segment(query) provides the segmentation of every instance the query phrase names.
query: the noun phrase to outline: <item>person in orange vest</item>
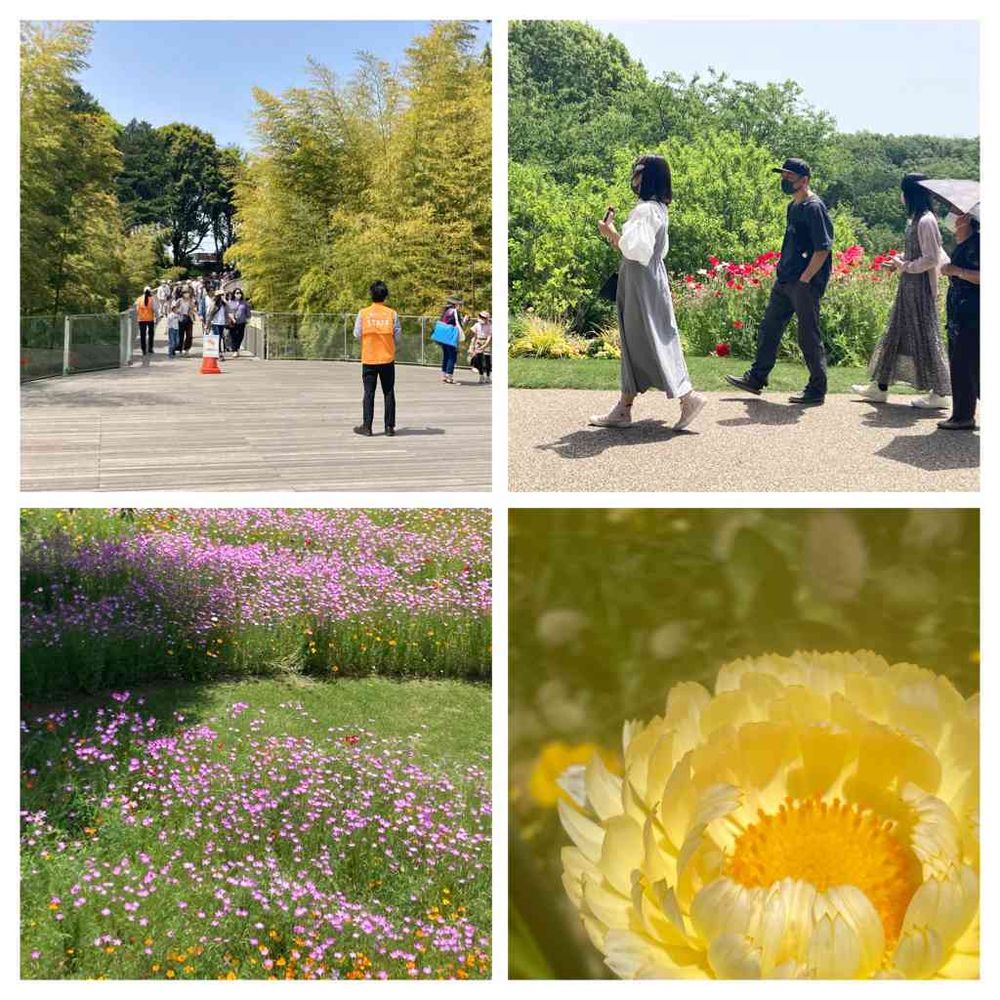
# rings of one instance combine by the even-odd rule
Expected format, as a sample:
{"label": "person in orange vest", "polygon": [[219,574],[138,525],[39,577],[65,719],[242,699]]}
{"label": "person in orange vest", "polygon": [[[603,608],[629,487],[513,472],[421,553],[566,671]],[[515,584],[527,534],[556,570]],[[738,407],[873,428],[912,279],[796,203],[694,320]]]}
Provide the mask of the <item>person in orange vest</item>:
{"label": "person in orange vest", "polygon": [[401,326],[397,312],[384,305],[389,293],[386,284],[377,279],[370,287],[372,305],[360,311],[355,321],[354,336],[360,341],[363,385],[363,423],[353,429],[355,433],[365,436],[372,436],[376,383],[380,381],[384,397],[384,414],[385,434],[392,437],[395,433],[395,396],[394,392],[395,374],[395,350],[401,339]]}
{"label": "person in orange vest", "polygon": [[142,356],[153,353],[153,347],[155,323],[155,302],[151,288],[146,286],[142,294],[136,301],[135,305],[140,337],[141,352]]}

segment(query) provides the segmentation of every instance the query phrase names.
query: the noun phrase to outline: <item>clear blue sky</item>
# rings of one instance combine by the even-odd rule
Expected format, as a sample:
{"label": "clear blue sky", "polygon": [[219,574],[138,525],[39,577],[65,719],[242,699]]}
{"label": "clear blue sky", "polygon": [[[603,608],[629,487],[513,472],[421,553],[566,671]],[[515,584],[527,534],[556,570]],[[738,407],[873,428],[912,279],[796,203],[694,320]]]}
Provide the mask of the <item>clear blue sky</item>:
{"label": "clear blue sky", "polygon": [[762,83],[793,79],[801,85],[810,104],[834,114],[841,132],[865,130],[898,134],[924,133],[945,136],[978,136],[979,31],[976,21],[785,21],[651,22],[591,21],[593,26],[620,39],[653,77],[672,70],[687,78],[712,67],[734,78]]}
{"label": "clear blue sky", "polygon": [[[122,124],[135,117],[157,126],[177,121],[192,124],[211,132],[219,143],[252,147],[252,87],[257,86],[276,94],[308,82],[307,57],[312,57],[346,80],[354,72],[356,53],[367,50],[395,65],[401,62],[410,40],[428,30],[431,22],[289,21],[199,21],[147,22],[97,21],[88,67],[79,81]],[[484,23],[479,29],[482,44],[489,40],[490,26]]]}

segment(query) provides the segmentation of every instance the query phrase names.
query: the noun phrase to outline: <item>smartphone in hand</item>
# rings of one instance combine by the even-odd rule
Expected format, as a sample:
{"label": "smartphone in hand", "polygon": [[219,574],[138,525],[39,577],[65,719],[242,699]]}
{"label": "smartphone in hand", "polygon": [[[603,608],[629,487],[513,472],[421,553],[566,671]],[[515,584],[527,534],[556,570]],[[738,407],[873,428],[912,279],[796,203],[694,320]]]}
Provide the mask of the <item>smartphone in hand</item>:
{"label": "smartphone in hand", "polygon": [[612,206],[608,206],[602,221],[606,224],[610,224],[613,222],[615,215],[615,208]]}

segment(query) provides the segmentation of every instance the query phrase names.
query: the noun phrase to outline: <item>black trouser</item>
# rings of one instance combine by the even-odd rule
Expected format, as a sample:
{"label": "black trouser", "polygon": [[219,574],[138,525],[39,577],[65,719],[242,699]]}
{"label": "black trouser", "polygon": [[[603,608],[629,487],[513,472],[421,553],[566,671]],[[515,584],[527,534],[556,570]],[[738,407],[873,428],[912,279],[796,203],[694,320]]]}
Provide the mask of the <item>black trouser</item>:
{"label": "black trouser", "polygon": [[181,316],[179,322],[179,350],[190,351],[193,341],[193,319],[189,316]]}
{"label": "black trouser", "polygon": [[948,352],[951,377],[952,399],[952,418],[959,421],[974,420],[977,401],[980,395],[980,330],[978,321],[974,322],[951,320],[948,324]]}
{"label": "black trouser", "polygon": [[384,398],[384,422],[386,428],[395,428],[395,396],[394,392],[395,372],[394,361],[383,364],[362,364],[362,376],[364,389],[363,404],[363,425],[371,429],[374,417],[374,404],[376,384],[380,380]]}
{"label": "black trouser", "polygon": [[237,323],[230,329],[229,336],[232,351],[237,352],[240,350],[245,334],[246,323]]}
{"label": "black trouser", "polygon": [[777,282],[773,287],[768,305],[758,331],[756,356],[749,372],[750,378],[762,387],[767,385],[768,377],[774,366],[782,336],[793,315],[797,319],[798,342],[810,375],[805,392],[817,395],[825,395],[827,388],[826,357],[820,330],[820,302],[823,294],[806,282]]}
{"label": "black trouser", "polygon": [[471,358],[471,365],[480,375],[491,376],[492,368],[492,361],[490,353],[478,353]]}
{"label": "black trouser", "polygon": [[141,354],[153,353],[154,331],[155,324],[151,321],[141,321],[138,323],[140,336]]}

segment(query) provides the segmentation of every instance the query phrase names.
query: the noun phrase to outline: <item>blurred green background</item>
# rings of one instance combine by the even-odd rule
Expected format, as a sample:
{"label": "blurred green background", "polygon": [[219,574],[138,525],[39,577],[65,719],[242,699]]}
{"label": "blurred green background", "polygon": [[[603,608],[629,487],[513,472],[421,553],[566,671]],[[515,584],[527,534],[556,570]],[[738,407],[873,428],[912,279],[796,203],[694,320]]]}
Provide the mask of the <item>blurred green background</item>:
{"label": "blurred green background", "polygon": [[809,649],[828,651],[870,648],[892,662],[907,660],[948,675],[966,696],[979,690],[979,510],[520,509],[510,511],[510,974],[512,978],[590,978],[610,975],[585,935],[560,883],[559,849],[569,842],[557,822],[555,778],[571,763],[584,762],[598,749],[611,766],[619,766],[621,726],[629,718],[646,719],[662,711],[670,685],[691,678],[712,688],[718,666],[736,657]]}

